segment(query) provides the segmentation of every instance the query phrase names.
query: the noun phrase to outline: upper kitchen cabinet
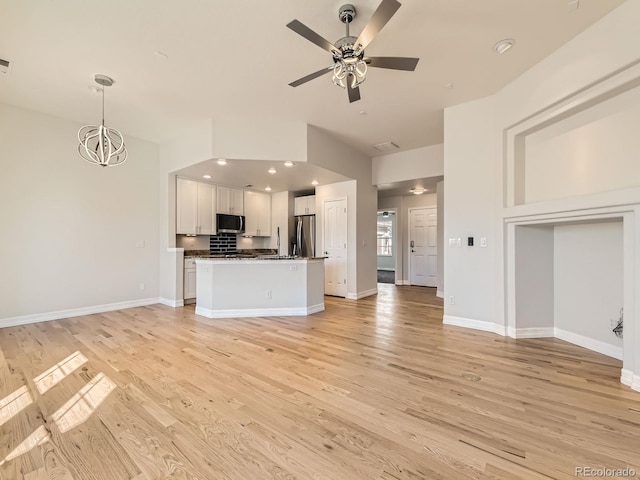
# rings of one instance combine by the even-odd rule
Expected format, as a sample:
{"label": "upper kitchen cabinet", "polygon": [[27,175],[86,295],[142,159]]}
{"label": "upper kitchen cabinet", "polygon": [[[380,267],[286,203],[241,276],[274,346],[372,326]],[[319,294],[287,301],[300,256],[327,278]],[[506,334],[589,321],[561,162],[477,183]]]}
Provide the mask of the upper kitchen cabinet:
{"label": "upper kitchen cabinet", "polygon": [[303,215],[315,215],[316,211],[315,202],[315,195],[311,195],[307,196],[298,197],[294,198],[294,216]]}
{"label": "upper kitchen cabinet", "polygon": [[176,207],[176,234],[201,235],[216,235],[216,210],[215,206],[216,198],[216,188],[214,185],[181,178],[178,178],[176,196],[177,200]]}
{"label": "upper kitchen cabinet", "polygon": [[223,214],[244,215],[244,191],[241,189],[221,186],[217,186],[217,213]]}
{"label": "upper kitchen cabinet", "polygon": [[267,237],[271,236],[271,195],[262,193],[250,191],[244,191],[245,218],[246,220],[245,233],[246,236],[250,236]]}

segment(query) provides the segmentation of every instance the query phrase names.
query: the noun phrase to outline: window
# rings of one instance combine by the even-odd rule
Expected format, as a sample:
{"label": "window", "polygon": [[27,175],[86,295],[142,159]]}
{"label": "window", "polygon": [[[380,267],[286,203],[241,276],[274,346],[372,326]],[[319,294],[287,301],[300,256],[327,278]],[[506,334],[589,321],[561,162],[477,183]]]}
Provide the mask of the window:
{"label": "window", "polygon": [[393,250],[392,240],[393,232],[393,217],[387,213],[387,215],[378,215],[377,226],[377,256],[393,256]]}

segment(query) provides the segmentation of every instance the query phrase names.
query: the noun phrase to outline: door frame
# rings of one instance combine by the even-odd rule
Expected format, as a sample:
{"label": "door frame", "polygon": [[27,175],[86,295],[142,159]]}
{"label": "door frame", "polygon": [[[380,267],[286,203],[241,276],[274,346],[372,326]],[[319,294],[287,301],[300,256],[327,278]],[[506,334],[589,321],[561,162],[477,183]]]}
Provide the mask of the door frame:
{"label": "door frame", "polygon": [[[411,249],[410,245],[411,239],[411,212],[414,210],[434,210],[437,216],[437,205],[433,206],[408,207],[407,228],[407,234],[408,232],[407,241],[407,254],[408,276],[408,284],[411,285],[411,277],[412,279],[411,270],[411,257],[410,259]],[[432,286],[427,288],[433,288]]]}
{"label": "door frame", "polygon": [[[322,255],[324,255],[325,249],[325,243],[324,239],[325,231],[325,220],[324,215],[326,202],[340,201],[344,200],[346,212],[346,223],[345,240],[346,246],[345,251],[346,273],[345,298],[348,298],[349,290],[348,286],[350,281],[348,264],[349,252],[349,228],[348,215],[349,211],[348,198],[347,196],[340,196],[336,197],[328,197],[322,199],[322,245]],[[316,212],[316,221],[318,217],[318,212]]]}

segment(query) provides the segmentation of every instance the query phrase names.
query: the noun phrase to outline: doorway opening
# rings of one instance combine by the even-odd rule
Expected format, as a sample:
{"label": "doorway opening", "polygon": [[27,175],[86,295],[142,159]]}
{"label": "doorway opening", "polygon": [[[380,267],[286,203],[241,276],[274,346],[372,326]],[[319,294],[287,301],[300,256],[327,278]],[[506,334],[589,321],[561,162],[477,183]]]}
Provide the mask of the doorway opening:
{"label": "doorway opening", "polygon": [[396,262],[398,251],[396,239],[396,234],[397,226],[395,209],[378,211],[377,218],[377,283],[383,283],[396,284]]}

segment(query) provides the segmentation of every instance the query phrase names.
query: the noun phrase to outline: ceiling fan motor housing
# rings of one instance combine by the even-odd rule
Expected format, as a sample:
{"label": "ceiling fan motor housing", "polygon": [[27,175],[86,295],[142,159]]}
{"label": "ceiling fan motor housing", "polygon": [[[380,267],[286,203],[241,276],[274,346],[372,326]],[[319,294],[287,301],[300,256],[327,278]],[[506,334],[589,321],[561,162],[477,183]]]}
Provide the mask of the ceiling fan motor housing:
{"label": "ceiling fan motor housing", "polygon": [[[357,37],[351,36],[341,37],[336,43],[335,41],[335,46],[340,50],[342,54],[342,58],[346,60],[352,58],[362,59],[364,55],[364,51],[362,51],[357,55],[355,55],[355,49]],[[334,62],[340,59],[334,55]]]}

